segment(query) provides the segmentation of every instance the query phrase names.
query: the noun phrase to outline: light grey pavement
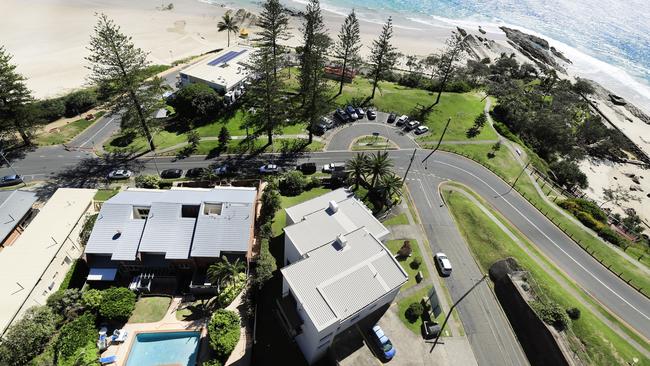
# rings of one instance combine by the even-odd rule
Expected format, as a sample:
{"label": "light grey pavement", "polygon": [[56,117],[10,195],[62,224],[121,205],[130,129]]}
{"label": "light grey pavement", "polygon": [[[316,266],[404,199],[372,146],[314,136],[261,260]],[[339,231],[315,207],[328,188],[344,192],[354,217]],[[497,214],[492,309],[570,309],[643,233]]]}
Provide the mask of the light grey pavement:
{"label": "light grey pavement", "polygon": [[72,148],[81,148],[90,150],[94,149],[98,151],[103,151],[103,143],[107,140],[120,129],[120,119],[119,115],[105,115],[77,136],[66,145]]}

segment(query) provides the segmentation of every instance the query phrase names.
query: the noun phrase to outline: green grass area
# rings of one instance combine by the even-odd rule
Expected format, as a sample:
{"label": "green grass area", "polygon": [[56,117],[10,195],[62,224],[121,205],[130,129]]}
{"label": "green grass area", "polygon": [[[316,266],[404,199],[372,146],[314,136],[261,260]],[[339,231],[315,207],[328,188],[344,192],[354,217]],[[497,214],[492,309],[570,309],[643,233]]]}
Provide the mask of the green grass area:
{"label": "green grass area", "polygon": [[[564,308],[576,307],[580,309],[581,315],[580,319],[572,321],[571,326],[572,331],[579,339],[582,346],[573,348],[580,353],[582,347],[587,354],[589,359],[588,363],[600,365],[633,364],[633,359],[638,358],[642,362],[636,364],[648,364],[648,360],[622,338],[613,332],[588,309],[580,304],[569,291],[556,282],[552,275],[536,262],[516,243],[492,221],[468,198],[457,192],[451,192],[446,190],[443,194],[461,232],[469,244],[470,248],[483,270],[487,272],[492,263],[502,258],[511,257],[515,258],[519,264],[531,273],[545,297],[559,304]],[[532,251],[537,253],[537,249],[518,233],[511,229],[527,246]],[[556,275],[564,277],[562,273],[546,260],[542,259],[548,268],[552,268]],[[583,293],[574,286],[572,287],[579,293]],[[495,216],[500,217],[499,213],[493,212]],[[543,258],[539,253],[538,257]]]}
{"label": "green grass area", "polygon": [[166,313],[171,302],[171,297],[155,296],[150,297],[142,297],[137,302],[134,310],[128,322],[131,323],[143,323],[156,322],[162,320]]}
{"label": "green grass area", "polygon": [[[642,289],[646,295],[650,290],[650,278],[639,268],[630,264],[628,260],[621,256],[613,249],[591,233],[582,225],[574,222],[559,212],[541,197],[527,174],[523,174],[515,186],[516,190],[521,194],[532,204],[575,240],[581,246],[613,271],[621,276],[625,281],[630,280],[630,284]],[[522,169],[521,165],[517,163],[510,151],[503,146],[495,154],[495,158],[489,158],[487,153],[491,151],[492,145],[478,144],[480,145],[442,145],[439,149],[458,153],[480,163],[509,183],[513,182]],[[545,194],[550,194],[550,187],[544,188]],[[641,263],[648,265],[642,261]]]}
{"label": "green grass area", "polygon": [[[402,286],[401,291],[403,291],[417,284],[416,279],[416,274],[421,270],[424,280],[428,278],[429,274],[417,241],[413,239],[402,239],[398,240],[389,240],[386,245],[393,255],[397,255],[405,240],[409,240],[412,249],[412,253],[410,257],[398,257],[397,259],[401,266],[407,273],[409,277],[408,281]],[[421,259],[421,265],[417,268],[413,268],[412,265],[413,259],[417,257]]]}
{"label": "green grass area", "polygon": [[100,201],[106,201],[117,194],[120,190],[119,188],[115,188],[113,189],[99,189],[95,195],[93,200]]}
{"label": "green grass area", "polygon": [[272,227],[273,236],[277,236],[283,234],[283,229],[286,225],[286,214],[285,209],[321,195],[331,191],[330,189],[324,188],[312,188],[311,190],[303,192],[302,194],[295,196],[281,196],[281,209],[277,211],[273,220]]}
{"label": "green grass area", "polygon": [[103,116],[105,112],[101,111],[96,114],[94,119],[89,120],[82,118],[55,129],[53,129],[47,132],[43,132],[37,135],[33,140],[34,143],[40,146],[56,145],[65,143],[71,140]]}
{"label": "green grass area", "polygon": [[405,213],[401,213],[382,222],[385,226],[400,225],[408,225],[409,223],[407,215]]}
{"label": "green grass area", "polygon": [[[231,140],[225,149],[221,148],[219,141],[215,140],[202,141],[198,144],[197,149],[191,154],[196,155],[208,155],[229,154],[241,154],[251,152],[282,152],[305,151],[321,151],[324,147],[324,143],[314,140],[311,144],[307,144],[308,140],[296,138],[275,138],[272,146],[266,146],[267,138],[259,138],[251,142],[247,142],[243,140]],[[179,154],[185,148],[178,149],[158,154],[161,155],[167,155],[171,156]]]}
{"label": "green grass area", "polygon": [[[416,320],[412,323],[406,316],[406,310],[408,309],[409,305],[416,302],[419,303],[423,297],[427,296],[432,287],[424,287],[411,295],[402,299],[398,303],[398,313],[400,319],[406,327],[417,335],[421,335],[421,329],[422,321],[421,317]],[[438,318],[432,320],[438,321],[440,324],[444,318],[444,313],[441,313]],[[449,336],[450,334],[447,327],[443,336]]]}
{"label": "green grass area", "polygon": [[393,142],[385,138],[372,136],[362,136],[354,141],[351,147],[352,151],[378,150],[384,149],[393,150],[399,147]]}

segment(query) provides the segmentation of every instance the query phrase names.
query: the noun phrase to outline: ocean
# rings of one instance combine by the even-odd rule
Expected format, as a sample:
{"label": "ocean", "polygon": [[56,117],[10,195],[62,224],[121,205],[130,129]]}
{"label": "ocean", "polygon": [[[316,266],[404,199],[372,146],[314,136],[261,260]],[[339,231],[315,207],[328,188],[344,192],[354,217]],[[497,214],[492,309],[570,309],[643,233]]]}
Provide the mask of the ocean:
{"label": "ocean", "polygon": [[[488,30],[503,25],[512,26],[543,37],[567,55],[574,63],[570,69],[573,73],[598,81],[650,113],[650,20],[650,3],[646,0],[320,0],[324,9],[345,15],[352,8],[356,9],[361,19],[374,20],[385,19],[388,14],[396,13],[402,18],[412,21],[415,27],[418,23],[456,25],[474,28],[479,25]],[[303,6],[305,0],[284,0],[285,4],[298,8]],[[229,3],[244,3],[255,4],[260,2],[251,0],[233,0]]]}

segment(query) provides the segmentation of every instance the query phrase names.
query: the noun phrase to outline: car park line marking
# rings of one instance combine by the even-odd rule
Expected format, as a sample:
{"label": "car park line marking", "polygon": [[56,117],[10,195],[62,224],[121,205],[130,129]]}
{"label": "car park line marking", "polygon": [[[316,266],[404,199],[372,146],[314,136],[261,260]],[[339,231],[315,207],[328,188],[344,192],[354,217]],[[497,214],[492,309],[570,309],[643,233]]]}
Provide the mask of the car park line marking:
{"label": "car park line marking", "polygon": [[[504,201],[532,226],[547,239],[568,258],[572,260],[575,264],[618,298],[646,319],[650,320],[650,317],[638,309],[615,291],[597,277],[584,266],[568,253],[559,245],[554,241],[544,232],[512,204],[503,196],[500,196]],[[468,174],[484,184],[492,190],[495,194],[499,195],[499,193],[490,185],[482,179],[474,174],[462,168],[437,160],[435,162],[451,167],[464,172]]]}

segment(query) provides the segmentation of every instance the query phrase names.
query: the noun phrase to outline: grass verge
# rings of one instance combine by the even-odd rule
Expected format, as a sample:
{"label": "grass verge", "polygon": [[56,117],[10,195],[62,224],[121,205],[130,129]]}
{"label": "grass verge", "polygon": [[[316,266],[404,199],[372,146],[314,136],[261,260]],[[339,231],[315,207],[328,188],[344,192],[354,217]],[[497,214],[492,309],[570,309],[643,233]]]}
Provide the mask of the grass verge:
{"label": "grass verge", "polygon": [[40,146],[45,146],[61,144],[65,143],[71,140],[102,117],[106,113],[103,111],[96,113],[94,119],[88,120],[84,118],[76,120],[58,128],[53,129],[49,131],[38,134],[33,140],[34,143]]}
{"label": "grass verge", "polygon": [[162,296],[153,296],[151,297],[142,297],[137,302],[134,310],[128,322],[131,323],[147,323],[159,321],[163,319],[168,309],[171,302],[171,298]]}
{"label": "grass verge", "polygon": [[[406,240],[410,241],[410,244],[412,249],[412,253],[410,257],[397,257],[398,262],[407,273],[409,278],[407,282],[402,286],[401,291],[404,291],[409,288],[415,286],[417,283],[415,276],[421,270],[424,279],[428,278],[429,274],[425,264],[417,241],[413,239],[400,239],[398,240],[389,240],[386,245],[393,255],[396,255]],[[420,258],[421,264],[416,268],[413,263],[414,258]]]}
{"label": "grass verge", "polygon": [[99,189],[95,195],[94,198],[95,201],[106,201],[116,195],[121,190],[118,188],[114,188],[112,189]]}
{"label": "grass verge", "polygon": [[388,219],[382,222],[386,226],[404,225],[408,225],[409,223],[408,219],[405,213],[401,213]]}

